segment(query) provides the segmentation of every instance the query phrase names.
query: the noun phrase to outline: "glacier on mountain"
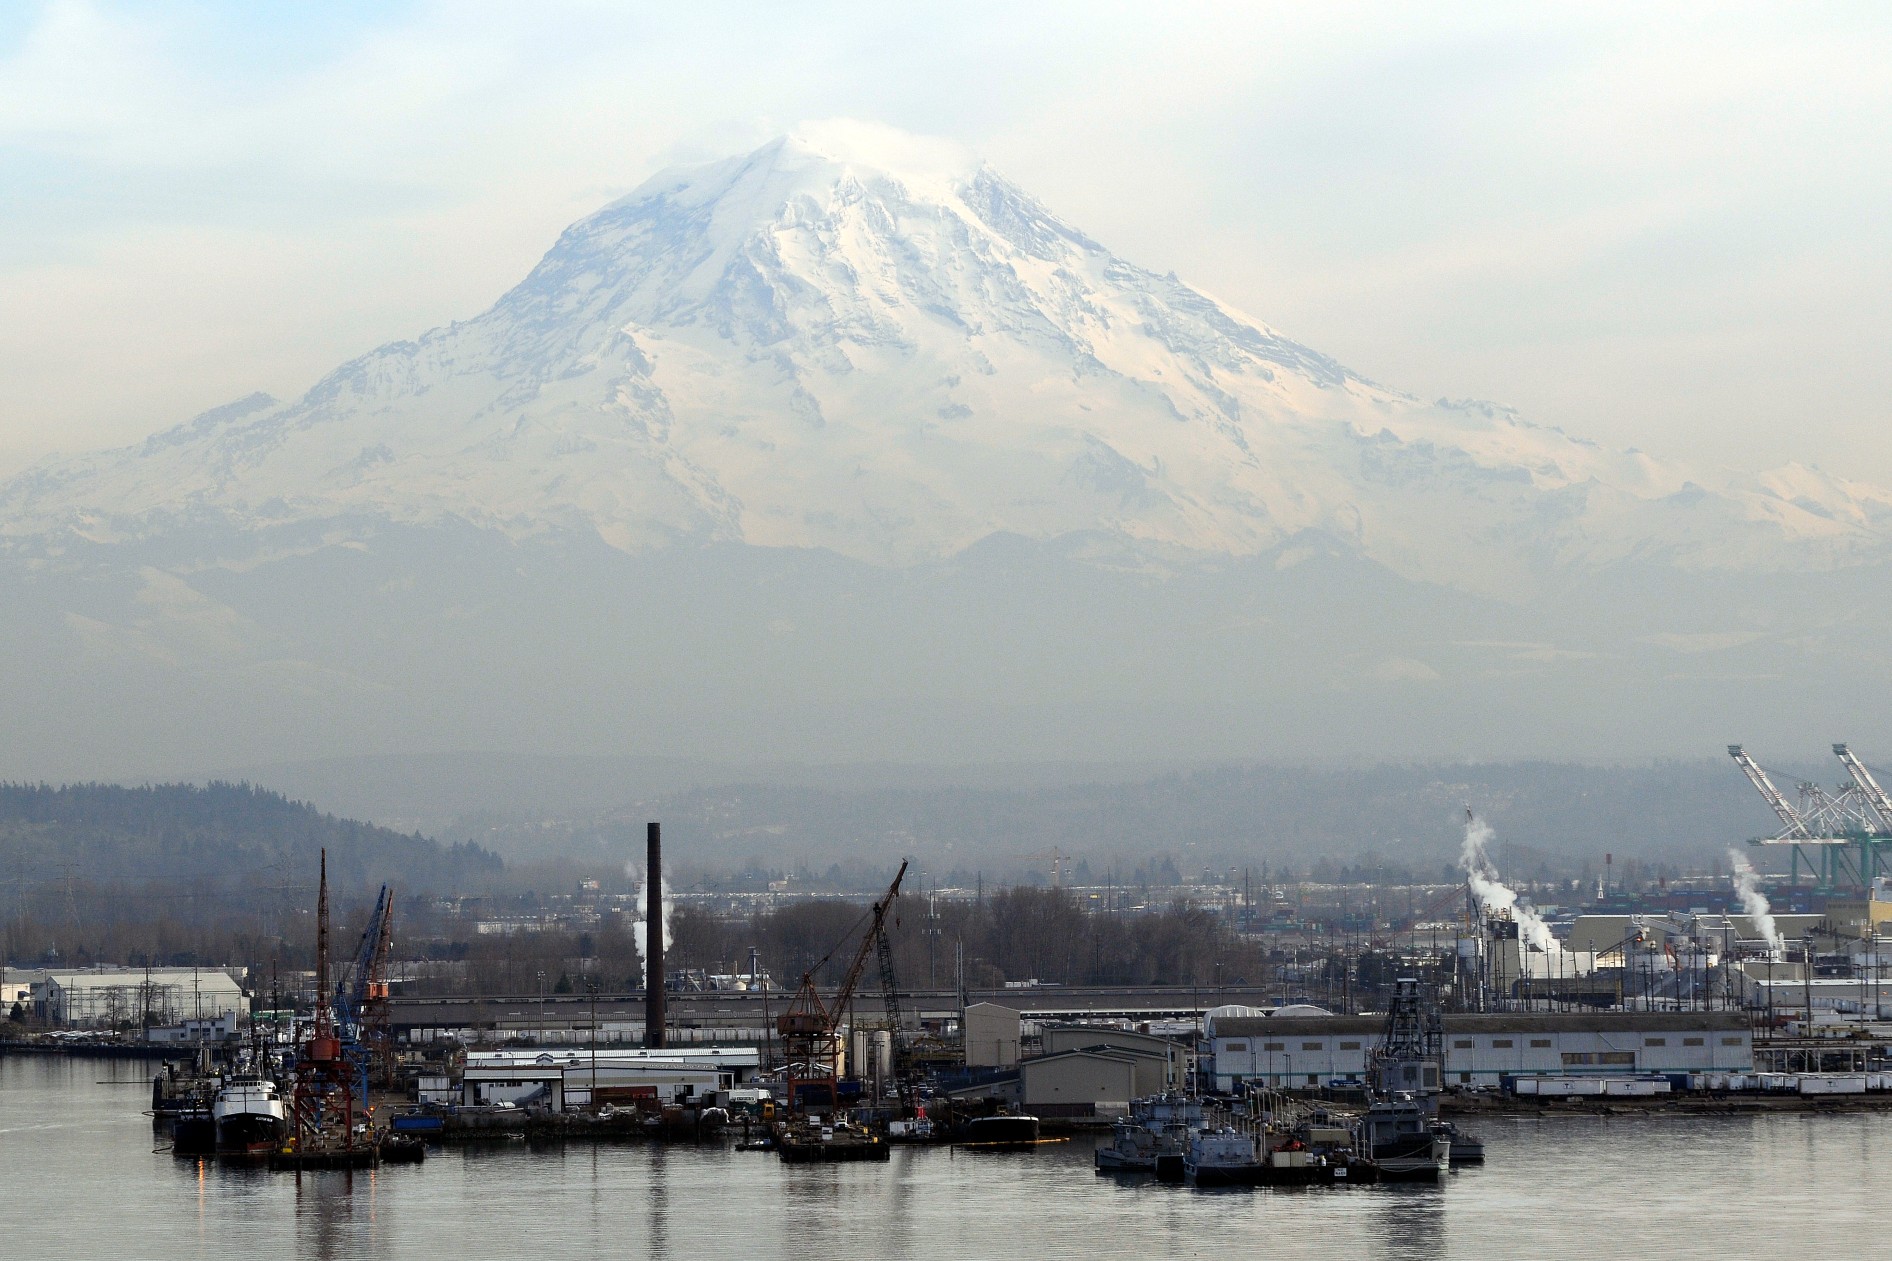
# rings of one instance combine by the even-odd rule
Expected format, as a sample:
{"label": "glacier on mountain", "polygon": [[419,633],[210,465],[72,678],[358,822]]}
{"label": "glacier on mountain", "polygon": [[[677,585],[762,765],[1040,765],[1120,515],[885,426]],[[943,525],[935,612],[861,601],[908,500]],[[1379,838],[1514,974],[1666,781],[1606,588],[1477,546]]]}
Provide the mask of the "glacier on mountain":
{"label": "glacier on mountain", "polygon": [[1485,403],[1418,400],[1370,381],[1176,279],[1127,264],[956,147],[859,124],[825,124],[712,165],[667,171],[568,229],[527,278],[482,315],[361,355],[288,404],[257,395],[122,450],[51,462],[0,486],[0,536],[12,542],[137,540],[213,522],[242,530],[380,520],[408,526],[460,522],[518,537],[577,530],[630,553],[687,541],[823,549],[876,565],[903,566],[951,556],[990,536],[1106,535],[1155,556],[1252,557],[1307,533],[1332,539],[1409,578],[1500,591],[1549,570],[1645,561],[1692,570],[1826,567],[1883,555],[1892,495],[1796,466],[1757,478],[1684,471],[1635,451],[1610,451]]}

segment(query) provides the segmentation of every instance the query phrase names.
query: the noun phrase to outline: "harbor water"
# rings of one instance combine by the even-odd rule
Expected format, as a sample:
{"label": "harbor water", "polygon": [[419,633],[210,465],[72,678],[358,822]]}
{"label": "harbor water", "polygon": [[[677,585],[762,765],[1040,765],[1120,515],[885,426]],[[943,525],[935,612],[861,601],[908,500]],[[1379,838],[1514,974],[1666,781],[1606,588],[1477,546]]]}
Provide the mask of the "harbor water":
{"label": "harbor water", "polygon": [[1149,1257],[1544,1258],[1625,1254],[1726,1258],[1813,1253],[1851,1257],[1887,1255],[1880,1186],[1892,1167],[1892,1115],[1868,1113],[1687,1118],[1590,1117],[1480,1120],[1489,1160],[1434,1187],[1204,1191],[1094,1175],[1089,1139],[1006,1155],[904,1148],[887,1164],[786,1166],[772,1155],[718,1146],[582,1145],[535,1151],[517,1143],[436,1151],[423,1165],[298,1176],[177,1158],[157,1148],[148,1117],[148,1065],[78,1059],[0,1058],[0,1181],[10,1205],[0,1236],[6,1256],[148,1259],[291,1257],[477,1259],[641,1257],[715,1261]]}

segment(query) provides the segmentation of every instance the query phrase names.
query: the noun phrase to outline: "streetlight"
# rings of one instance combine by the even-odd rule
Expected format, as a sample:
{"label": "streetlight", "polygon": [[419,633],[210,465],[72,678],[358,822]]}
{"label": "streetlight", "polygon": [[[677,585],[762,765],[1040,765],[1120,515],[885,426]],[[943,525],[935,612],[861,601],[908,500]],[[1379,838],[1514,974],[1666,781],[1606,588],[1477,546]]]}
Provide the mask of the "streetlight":
{"label": "streetlight", "polygon": [[536,973],[539,991],[539,1032],[538,1041],[543,1042],[546,1020],[545,1001],[545,972],[539,969]]}

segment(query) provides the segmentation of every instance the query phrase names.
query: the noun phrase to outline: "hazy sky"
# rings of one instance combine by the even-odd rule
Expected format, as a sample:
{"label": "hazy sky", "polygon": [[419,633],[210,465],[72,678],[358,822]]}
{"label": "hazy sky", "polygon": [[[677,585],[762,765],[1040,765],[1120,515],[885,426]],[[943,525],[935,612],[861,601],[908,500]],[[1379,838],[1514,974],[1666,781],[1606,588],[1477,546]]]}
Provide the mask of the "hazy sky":
{"label": "hazy sky", "polygon": [[484,308],[532,265],[564,225],[672,161],[723,157],[810,118],[859,117],[965,141],[1061,215],[1135,262],[1179,275],[1376,379],[1426,396],[1491,397],[1580,434],[1698,460],[1758,467],[1796,458],[1892,485],[1892,239],[1892,10],[1881,4],[1495,5],[878,4],[169,3],[12,3],[0,13],[0,472],[45,452],[128,441],[255,389],[293,396],[347,356]]}

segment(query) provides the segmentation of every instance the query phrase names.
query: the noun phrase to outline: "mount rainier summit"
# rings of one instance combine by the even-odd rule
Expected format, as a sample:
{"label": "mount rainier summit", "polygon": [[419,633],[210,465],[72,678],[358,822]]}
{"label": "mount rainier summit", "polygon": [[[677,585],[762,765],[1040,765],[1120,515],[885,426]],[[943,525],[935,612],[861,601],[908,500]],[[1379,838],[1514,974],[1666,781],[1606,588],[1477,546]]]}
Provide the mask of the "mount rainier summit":
{"label": "mount rainier summit", "polygon": [[[284,716],[272,749],[311,755],[377,730],[414,743],[622,744],[635,729],[726,737],[728,724],[859,734],[783,752],[841,756],[882,749],[895,711],[963,733],[1004,721],[1032,749],[1125,754],[1131,746],[1060,746],[1058,735],[1154,707],[1205,751],[1265,750],[1255,727],[1267,708],[1340,732],[1368,711],[1389,715],[1395,746],[1433,737],[1414,688],[1455,683],[1463,721],[1504,711],[1491,731],[1540,728],[1548,712],[1570,713],[1577,746],[1610,744],[1596,673],[1608,668],[1625,696],[1727,676],[1821,688],[1845,671],[1883,687],[1888,672],[1866,629],[1883,605],[1892,495],[1797,465],[1756,476],[1679,468],[1634,451],[1611,451],[1482,402],[1424,402],[1373,382],[1178,280],[1126,263],[955,147],[860,125],[830,123],[709,166],[665,171],[567,230],[528,277],[483,314],[355,358],[288,404],[255,395],[127,448],[46,462],[0,486],[0,582],[13,592],[7,628],[47,677],[170,695],[200,717],[268,704]],[[53,719],[54,740],[83,745],[92,718]],[[1500,699],[1502,680],[1538,676],[1541,697]],[[1101,696],[1126,670],[1138,695]],[[440,694],[417,719],[410,689]]]}
{"label": "mount rainier summit", "polygon": [[943,558],[998,532],[1042,539],[1095,531],[1160,550],[1249,556],[1315,530],[1409,576],[1463,583],[1521,552],[1533,563],[1600,565],[1639,555],[1712,568],[1842,563],[1882,547],[1892,497],[1794,467],[1740,484],[1686,473],[1634,452],[1610,452],[1482,403],[1424,403],[1378,385],[1186,285],[1119,260],[993,172],[934,142],[831,124],[708,167],[668,171],[569,229],[527,278],[486,313],[352,360],[286,406],[256,398],[120,451],[53,465],[13,483],[0,498],[7,534],[73,532],[91,539],[130,539],[212,519],[242,529],[367,516],[408,523],[464,522],[513,534],[583,529],[626,551],[689,541],[826,549],[874,564]]}

